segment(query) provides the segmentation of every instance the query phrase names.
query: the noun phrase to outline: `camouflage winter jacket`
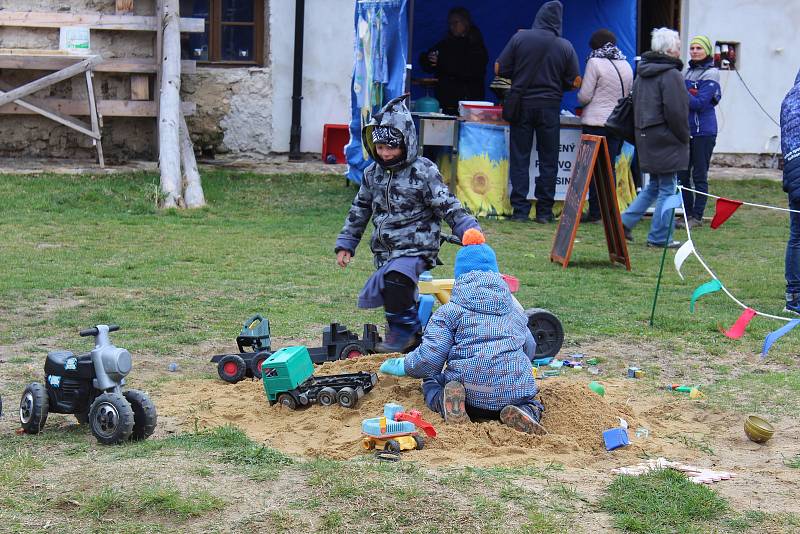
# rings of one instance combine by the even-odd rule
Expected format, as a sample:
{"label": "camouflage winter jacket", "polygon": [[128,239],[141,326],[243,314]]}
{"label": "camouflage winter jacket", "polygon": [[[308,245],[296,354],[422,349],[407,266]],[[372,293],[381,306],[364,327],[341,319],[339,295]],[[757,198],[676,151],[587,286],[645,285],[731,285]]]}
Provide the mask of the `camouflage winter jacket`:
{"label": "camouflage winter jacket", "polygon": [[373,160],[379,161],[372,140],[372,129],[376,126],[392,126],[403,134],[406,150],[406,158],[396,164],[385,167],[373,162],[365,171],[359,191],[353,201],[345,223],[336,241],[335,251],[346,250],[354,253],[371,217],[374,227],[370,244],[377,269],[389,260],[401,257],[423,257],[427,269],[434,268],[440,245],[441,220],[445,220],[459,238],[467,228],[480,228],[475,218],[468,214],[461,204],[443,182],[436,165],[418,154],[417,134],[410,113],[403,102],[403,96],[388,102],[362,131],[362,139]]}

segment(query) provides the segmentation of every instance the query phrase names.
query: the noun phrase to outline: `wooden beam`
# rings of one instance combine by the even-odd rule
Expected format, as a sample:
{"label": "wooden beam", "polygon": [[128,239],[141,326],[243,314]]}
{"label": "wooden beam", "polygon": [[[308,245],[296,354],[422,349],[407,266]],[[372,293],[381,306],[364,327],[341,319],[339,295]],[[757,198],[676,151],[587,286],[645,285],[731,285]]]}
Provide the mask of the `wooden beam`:
{"label": "wooden beam", "polygon": [[131,100],[140,101],[150,101],[149,75],[135,74],[130,77],[131,95]]}
{"label": "wooden beam", "polygon": [[68,79],[89,69],[103,59],[99,56],[90,56],[84,60],[71,66],[40,78],[8,92],[0,97],[0,106],[31,94],[61,81]]}
{"label": "wooden beam", "polygon": [[116,0],[116,13],[118,14],[131,13],[134,8],[134,0]]}
{"label": "wooden beam", "polygon": [[[61,113],[57,110],[49,107],[40,100],[34,103],[30,97],[26,99],[19,99],[15,101],[15,104],[33,113],[39,114],[54,121],[69,127],[94,139],[99,139],[99,135],[92,131],[92,127],[87,123]],[[9,90],[10,88],[9,84],[0,81],[0,95]]]}
{"label": "wooden beam", "polygon": [[[97,100],[98,114],[105,117],[156,117],[156,104],[152,101],[108,100]],[[24,99],[27,103],[37,106],[46,107],[64,115],[88,117],[90,115],[87,101],[55,98],[40,99],[29,97]],[[0,114],[19,115],[29,115],[37,113],[12,102],[0,107]],[[192,102],[181,102],[181,109],[185,116],[195,115],[196,110],[196,104]]]}
{"label": "wooden beam", "polygon": [[[0,10],[0,26],[51,28],[59,28],[63,26],[83,26],[95,30],[144,31],[156,32],[161,17],[128,15],[112,15],[92,13],[79,14],[75,13],[41,12],[23,12]],[[188,33],[203,33],[205,29],[204,19],[198,18],[180,18],[179,23],[180,31]]]}
{"label": "wooden beam", "polygon": [[180,37],[178,24],[179,0],[163,0],[162,5],[163,22],[161,76],[160,85],[158,131],[159,143],[159,162],[161,191],[165,194],[162,207],[183,207],[180,143],[180,87],[181,83],[180,62]]}
{"label": "wooden beam", "polygon": [[[60,70],[81,61],[84,57],[78,56],[46,56],[38,55],[26,56],[14,54],[7,55],[0,53],[0,69],[47,70]],[[93,72],[110,72],[140,74],[152,74],[157,72],[158,68],[155,58],[111,58],[104,60],[93,67]],[[182,74],[196,74],[196,62],[192,60],[182,60],[181,65]]]}

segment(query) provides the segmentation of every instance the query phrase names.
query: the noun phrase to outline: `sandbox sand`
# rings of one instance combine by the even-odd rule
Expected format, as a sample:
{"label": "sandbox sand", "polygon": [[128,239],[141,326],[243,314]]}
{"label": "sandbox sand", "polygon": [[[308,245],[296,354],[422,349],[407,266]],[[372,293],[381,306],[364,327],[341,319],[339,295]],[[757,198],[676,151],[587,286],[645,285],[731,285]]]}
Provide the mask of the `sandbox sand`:
{"label": "sandbox sand", "polygon": [[[158,396],[159,414],[176,418],[186,428],[210,428],[226,424],[237,425],[253,439],[295,456],[346,459],[365,454],[361,447],[361,420],[381,415],[384,403],[397,402],[407,409],[417,409],[438,431],[437,438],[427,440],[425,450],[413,451],[413,460],[430,465],[509,465],[541,460],[563,462],[576,467],[592,465],[613,458],[616,466],[621,462],[638,463],[643,453],[685,458],[687,453],[670,442],[655,438],[636,439],[633,432],[638,426],[657,427],[663,436],[670,432],[669,421],[658,415],[656,422],[636,412],[628,403],[635,381],[620,381],[619,385],[607,384],[608,394],[603,398],[588,389],[589,374],[576,372],[568,377],[550,378],[540,381],[540,397],[546,408],[542,422],[549,433],[541,437],[521,433],[494,421],[446,426],[441,417],[425,407],[418,379],[379,374],[378,384],[352,409],[314,405],[293,411],[278,405],[269,406],[261,382],[252,379],[231,385],[218,380],[184,380],[168,383]],[[328,363],[317,368],[317,375],[362,371],[377,371],[386,355],[372,355],[357,359]],[[620,416],[630,425],[631,446],[608,453],[602,438],[602,431],[619,425]]]}

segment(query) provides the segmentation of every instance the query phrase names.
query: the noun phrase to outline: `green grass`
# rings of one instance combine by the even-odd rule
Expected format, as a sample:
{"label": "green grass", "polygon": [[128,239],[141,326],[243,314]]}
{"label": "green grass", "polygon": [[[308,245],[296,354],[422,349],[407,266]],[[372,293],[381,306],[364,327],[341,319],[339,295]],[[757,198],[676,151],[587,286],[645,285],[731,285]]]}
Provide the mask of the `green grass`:
{"label": "green grass", "polygon": [[687,533],[708,531],[706,523],[728,512],[729,508],[727,502],[714,491],[702,485],[692,483],[682,473],[667,469],[639,476],[618,476],[608,489],[608,493],[601,502],[602,508],[614,516],[615,526],[627,532],[637,532],[651,534],[678,532]]}
{"label": "green grass", "polygon": [[135,514],[142,514],[171,517],[184,521],[192,517],[200,516],[223,508],[225,501],[205,490],[191,490],[183,492],[171,485],[158,483],[133,489],[127,487],[125,491],[107,487],[87,497],[80,505],[81,514],[99,520],[108,516],[112,519]]}
{"label": "green grass", "polygon": [[757,369],[753,372],[745,373],[735,378],[723,378],[708,387],[708,396],[712,403],[723,405],[741,413],[765,413],[775,415],[794,415],[800,412],[800,371],[792,370],[773,372]]}
{"label": "green grass", "polygon": [[792,458],[788,459],[784,461],[784,464],[788,467],[796,469],[800,469],[800,453]]}

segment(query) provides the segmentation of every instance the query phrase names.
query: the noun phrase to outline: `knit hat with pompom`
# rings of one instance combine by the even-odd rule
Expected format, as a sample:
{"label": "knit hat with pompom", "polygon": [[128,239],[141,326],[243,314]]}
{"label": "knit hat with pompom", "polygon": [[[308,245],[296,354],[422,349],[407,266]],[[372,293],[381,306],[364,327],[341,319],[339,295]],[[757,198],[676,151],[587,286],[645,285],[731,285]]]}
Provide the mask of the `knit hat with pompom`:
{"label": "knit hat with pompom", "polygon": [[486,242],[484,235],[478,229],[470,228],[463,233],[462,240],[462,247],[456,255],[454,270],[455,279],[466,273],[472,271],[479,271],[499,273],[495,252]]}

